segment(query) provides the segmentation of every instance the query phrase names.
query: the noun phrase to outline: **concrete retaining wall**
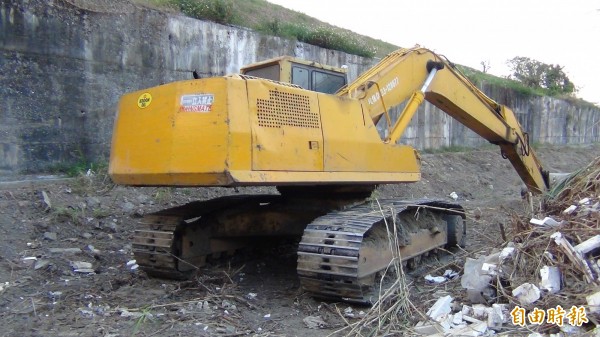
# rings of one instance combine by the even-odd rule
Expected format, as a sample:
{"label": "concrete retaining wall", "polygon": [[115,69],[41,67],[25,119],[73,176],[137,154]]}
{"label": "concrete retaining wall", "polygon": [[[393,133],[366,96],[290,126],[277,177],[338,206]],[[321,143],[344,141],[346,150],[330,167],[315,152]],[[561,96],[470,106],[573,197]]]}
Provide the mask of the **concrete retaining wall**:
{"label": "concrete retaining wall", "polygon": [[[47,170],[58,165],[68,165],[80,161],[94,161],[106,159],[109,152],[113,121],[119,96],[123,93],[182,79],[191,79],[191,70],[196,70],[204,77],[237,72],[245,64],[281,55],[292,55],[336,66],[348,65],[350,80],[370,67],[375,61],[292,41],[259,34],[246,29],[221,25],[139,7],[123,0],[103,2],[109,5],[84,6],[90,1],[72,0],[1,0],[0,5],[0,175]],[[599,141],[599,110],[579,107],[564,101],[547,98],[521,98],[513,94],[501,93],[506,97],[496,97],[492,97],[515,108],[522,123],[532,131],[532,141],[556,143],[586,143]],[[402,141],[422,148],[455,145],[475,146],[485,142],[431,106],[426,104],[418,113]]]}

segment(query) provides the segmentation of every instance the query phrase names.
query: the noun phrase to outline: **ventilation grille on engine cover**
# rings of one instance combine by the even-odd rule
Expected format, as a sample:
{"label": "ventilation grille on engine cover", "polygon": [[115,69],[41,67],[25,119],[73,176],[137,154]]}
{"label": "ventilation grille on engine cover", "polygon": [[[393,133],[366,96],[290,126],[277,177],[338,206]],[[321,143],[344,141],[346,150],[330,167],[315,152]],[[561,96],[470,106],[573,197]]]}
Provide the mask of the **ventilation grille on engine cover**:
{"label": "ventilation grille on engine cover", "polygon": [[309,96],[272,90],[270,90],[270,100],[261,99],[257,99],[258,112],[257,113],[259,126],[268,127],[279,128],[283,126],[291,126],[309,128],[320,128],[320,124],[319,113],[310,110],[310,100]]}

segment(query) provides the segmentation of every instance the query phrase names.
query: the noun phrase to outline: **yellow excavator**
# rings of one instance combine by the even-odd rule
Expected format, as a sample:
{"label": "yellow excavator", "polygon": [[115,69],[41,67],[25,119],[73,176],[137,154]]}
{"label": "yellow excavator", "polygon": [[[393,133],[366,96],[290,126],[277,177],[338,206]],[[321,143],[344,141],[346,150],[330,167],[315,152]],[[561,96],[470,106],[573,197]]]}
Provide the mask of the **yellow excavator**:
{"label": "yellow excavator", "polygon": [[[249,244],[257,237],[300,236],[297,270],[303,289],[317,297],[356,302],[368,302],[376,275],[388,266],[393,257],[385,233],[386,225],[395,224],[402,260],[413,264],[423,255],[438,248],[464,245],[466,230],[464,211],[460,205],[441,200],[406,200],[369,198],[377,185],[415,182],[420,179],[420,156],[413,147],[397,143],[421,103],[426,100],[465,125],[490,142],[499,146],[503,157],[508,159],[531,192],[544,192],[548,187],[548,177],[530,147],[528,137],[511,110],[487,97],[443,57],[425,48],[399,49],[390,54],[351,83],[346,84],[346,70],[290,57],[281,57],[244,67],[240,74],[175,82],[127,94],[120,101],[113,136],[109,171],[114,183],[133,186],[229,187],[250,186],[276,186],[279,193],[268,195],[236,195],[195,202],[145,215],[136,226],[133,245],[136,261],[149,275],[171,278],[187,278],[210,257],[234,251]],[[401,113],[393,122],[392,109]],[[377,124],[385,126],[384,132],[378,132]]]}

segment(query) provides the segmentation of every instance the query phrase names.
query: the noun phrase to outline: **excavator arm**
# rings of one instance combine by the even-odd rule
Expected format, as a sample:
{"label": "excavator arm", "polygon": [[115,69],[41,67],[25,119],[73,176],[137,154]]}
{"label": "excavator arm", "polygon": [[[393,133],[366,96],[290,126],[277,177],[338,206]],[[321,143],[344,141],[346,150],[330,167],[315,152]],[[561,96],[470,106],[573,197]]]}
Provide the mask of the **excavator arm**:
{"label": "excavator arm", "polygon": [[[447,59],[425,48],[401,49],[388,55],[373,67],[347,86],[339,90],[337,96],[354,98],[361,101],[376,125],[384,115],[387,121],[388,130],[385,142],[393,144],[398,141],[421,103],[426,100],[492,143],[500,146],[503,157],[509,160],[523,181],[532,192],[541,193],[548,189],[548,175],[541,165],[530,146],[528,136],[519,123],[513,111],[489,98],[456,69]],[[403,109],[396,121],[392,123],[389,109],[403,105]]]}

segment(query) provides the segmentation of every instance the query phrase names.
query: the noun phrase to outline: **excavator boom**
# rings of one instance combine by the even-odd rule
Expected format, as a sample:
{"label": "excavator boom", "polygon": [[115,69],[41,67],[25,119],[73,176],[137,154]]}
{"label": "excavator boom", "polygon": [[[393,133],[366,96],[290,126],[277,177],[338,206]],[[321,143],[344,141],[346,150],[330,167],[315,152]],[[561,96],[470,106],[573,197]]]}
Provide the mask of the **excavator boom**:
{"label": "excavator boom", "polygon": [[[338,91],[337,96],[357,99],[365,104],[374,123],[377,123],[382,116],[386,116],[389,129],[387,142],[395,143],[406,129],[418,106],[425,99],[490,142],[500,146],[503,157],[508,158],[527,187],[534,192],[544,192],[548,187],[548,175],[544,170],[530,147],[528,134],[522,128],[512,110],[496,102],[487,96],[458,71],[455,66],[443,57],[424,48],[401,49],[388,55],[378,64],[363,74],[352,83]],[[395,123],[391,123],[388,110],[405,102],[405,107]]]}

